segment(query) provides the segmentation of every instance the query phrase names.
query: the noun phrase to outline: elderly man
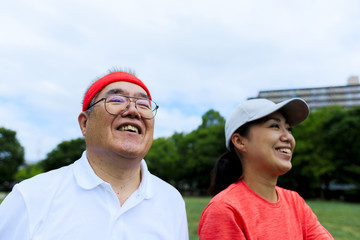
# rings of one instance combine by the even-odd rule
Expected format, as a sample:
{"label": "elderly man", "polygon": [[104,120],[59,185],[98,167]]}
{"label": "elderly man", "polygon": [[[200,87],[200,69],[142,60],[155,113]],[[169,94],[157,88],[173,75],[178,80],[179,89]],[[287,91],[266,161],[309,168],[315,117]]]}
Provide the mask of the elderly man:
{"label": "elderly man", "polygon": [[0,206],[0,239],[8,240],[45,239],[88,239],[124,239],[149,240],[153,239],[174,240],[183,240],[188,239],[187,221],[184,201],[176,189],[150,173],[143,158],[149,150],[153,142],[154,119],[158,106],[153,102],[149,91],[145,84],[132,74],[125,72],[113,72],[96,81],[88,89],[84,97],[82,111],[77,119],[86,142],[86,149],[81,158],[71,165],[33,177],[16,185]]}

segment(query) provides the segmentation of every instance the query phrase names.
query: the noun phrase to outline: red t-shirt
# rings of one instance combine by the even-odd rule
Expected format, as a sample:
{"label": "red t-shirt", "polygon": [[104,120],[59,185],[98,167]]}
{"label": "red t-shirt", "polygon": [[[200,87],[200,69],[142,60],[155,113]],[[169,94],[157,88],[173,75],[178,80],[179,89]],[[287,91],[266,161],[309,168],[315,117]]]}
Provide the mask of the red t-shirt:
{"label": "red t-shirt", "polygon": [[238,240],[242,239],[253,240],[294,240],[333,239],[329,232],[320,224],[315,215],[310,208],[300,196],[296,192],[277,187],[278,201],[275,203],[270,202],[261,197],[248,187],[243,180],[233,184],[215,196],[204,210],[200,219],[198,233],[201,240],[221,240]]}

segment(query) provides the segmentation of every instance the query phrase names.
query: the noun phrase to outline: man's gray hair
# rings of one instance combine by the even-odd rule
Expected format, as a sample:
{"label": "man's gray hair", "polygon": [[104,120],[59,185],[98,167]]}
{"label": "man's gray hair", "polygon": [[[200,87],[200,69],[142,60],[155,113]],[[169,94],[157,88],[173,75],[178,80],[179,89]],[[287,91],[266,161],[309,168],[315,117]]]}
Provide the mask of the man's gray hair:
{"label": "man's gray hair", "polygon": [[[95,79],[94,79],[86,90],[84,96],[88,90],[92,85],[93,84],[100,79],[107,75],[111,73],[118,72],[125,72],[133,75],[136,76],[136,71],[130,68],[112,67],[106,73],[99,76]],[[98,94],[96,94],[90,102],[89,106],[90,106],[95,103],[95,99],[97,98]],[[90,114],[92,111],[93,107],[89,107],[85,112],[85,113]]]}

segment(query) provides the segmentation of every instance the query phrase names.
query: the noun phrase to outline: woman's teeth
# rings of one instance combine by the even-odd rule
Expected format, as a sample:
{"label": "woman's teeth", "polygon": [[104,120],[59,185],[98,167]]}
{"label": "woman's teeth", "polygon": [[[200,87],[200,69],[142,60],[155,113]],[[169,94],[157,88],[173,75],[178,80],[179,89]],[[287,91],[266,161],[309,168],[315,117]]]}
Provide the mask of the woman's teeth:
{"label": "woman's teeth", "polygon": [[289,154],[291,154],[291,150],[287,148],[281,148],[279,149],[278,150],[278,151]]}

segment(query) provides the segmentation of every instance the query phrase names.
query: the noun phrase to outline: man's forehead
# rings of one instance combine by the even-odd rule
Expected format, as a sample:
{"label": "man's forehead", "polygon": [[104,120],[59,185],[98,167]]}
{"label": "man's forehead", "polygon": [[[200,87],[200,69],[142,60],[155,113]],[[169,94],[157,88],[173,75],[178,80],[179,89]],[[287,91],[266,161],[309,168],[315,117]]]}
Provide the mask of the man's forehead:
{"label": "man's forehead", "polygon": [[142,87],[145,92],[146,92],[149,99],[152,100],[151,95],[148,89],[144,83],[139,79],[135,76],[129,73],[123,72],[113,72],[101,78],[96,81],[89,87],[84,96],[82,110],[85,111],[87,110],[90,103],[95,96],[99,95],[99,94],[106,86],[112,84],[110,83],[122,82],[126,82],[133,83],[138,86],[136,87]]}
{"label": "man's forehead", "polygon": [[149,98],[145,90],[140,86],[136,84],[129,82],[120,81],[118,82],[114,82],[109,84],[101,91],[100,95],[109,95],[118,94],[130,96],[139,97]]}

